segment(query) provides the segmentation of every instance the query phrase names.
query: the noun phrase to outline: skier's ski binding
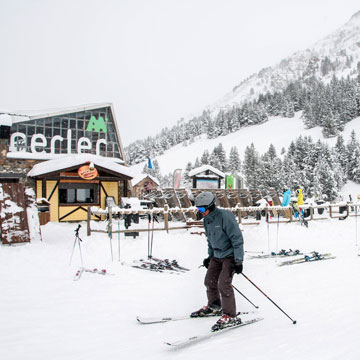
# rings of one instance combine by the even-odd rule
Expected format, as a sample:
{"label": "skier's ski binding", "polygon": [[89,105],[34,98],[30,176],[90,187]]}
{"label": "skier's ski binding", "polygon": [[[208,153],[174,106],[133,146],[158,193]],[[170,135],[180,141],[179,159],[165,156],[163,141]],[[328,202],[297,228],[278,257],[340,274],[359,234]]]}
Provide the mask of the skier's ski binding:
{"label": "skier's ski binding", "polygon": [[211,306],[206,305],[197,311],[191,313],[190,317],[194,318],[197,317],[218,316],[221,316],[222,314],[222,310],[220,306],[213,305]]}
{"label": "skier's ski binding", "polygon": [[234,317],[224,314],[212,327],[211,330],[212,332],[224,329],[225,328],[235,326],[241,324],[241,318],[236,316]]}

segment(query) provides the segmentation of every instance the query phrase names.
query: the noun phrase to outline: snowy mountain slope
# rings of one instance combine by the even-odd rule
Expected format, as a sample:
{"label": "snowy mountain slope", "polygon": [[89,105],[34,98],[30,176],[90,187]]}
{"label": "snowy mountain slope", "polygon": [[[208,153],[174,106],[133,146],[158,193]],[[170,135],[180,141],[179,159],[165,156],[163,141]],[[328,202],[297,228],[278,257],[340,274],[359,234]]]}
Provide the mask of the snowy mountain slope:
{"label": "snowy mountain slope", "polygon": [[[300,112],[297,112],[294,118],[271,117],[266,123],[243,128],[236,132],[214,139],[207,139],[205,134],[195,139],[195,141],[186,147],[180,144],[173,147],[156,158],[159,164],[162,175],[170,173],[179,168],[185,169],[188,162],[194,164],[196,157],[200,158],[205,149],[210,151],[221,142],[228,156],[232,146],[237,146],[241,160],[243,160],[246,147],[253,143],[258,152],[262,154],[268,150],[270,143],[274,145],[279,155],[282,148],[287,149],[291,142],[301,135],[304,136],[311,136],[314,141],[320,140],[327,143],[332,146],[336,143],[336,138],[326,139],[323,137],[320,126],[310,129],[305,129]],[[359,137],[360,133],[360,118],[357,118],[346,124],[342,134],[346,143],[348,141],[351,131],[354,130]],[[145,162],[143,162],[130,167],[135,175],[142,172]]]}
{"label": "snowy mountain slope", "polygon": [[[310,48],[303,51],[298,51],[274,66],[265,68],[254,74],[239,84],[230,92],[213,104],[207,107],[214,115],[221,109],[225,109],[241,103],[245,101],[257,98],[259,94],[264,93],[268,91],[272,92],[284,89],[291,82],[301,79],[303,80],[314,75],[328,81],[334,74],[338,77],[344,77],[355,73],[360,59],[360,11],[351,17],[348,22],[336,31],[316,43]],[[332,64],[326,73],[321,72],[321,63],[326,57],[330,60]]]}

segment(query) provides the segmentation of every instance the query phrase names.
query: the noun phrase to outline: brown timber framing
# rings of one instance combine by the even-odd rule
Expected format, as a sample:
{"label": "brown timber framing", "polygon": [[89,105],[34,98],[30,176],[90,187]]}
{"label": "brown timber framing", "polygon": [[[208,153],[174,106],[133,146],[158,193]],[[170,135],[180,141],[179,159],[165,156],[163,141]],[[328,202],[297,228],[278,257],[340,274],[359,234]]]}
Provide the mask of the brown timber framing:
{"label": "brown timber framing", "polygon": [[65,219],[67,217],[79,210],[84,210],[82,211],[88,212],[88,210],[82,206],[78,206],[78,207],[74,209],[66,214],[59,218],[59,221],[61,221]]}
{"label": "brown timber framing", "polygon": [[[59,184],[60,180],[57,180],[57,181],[54,187],[51,191],[51,193],[50,193],[48,198],[47,199],[49,202],[51,199],[51,198],[53,195]],[[46,185],[46,181],[43,180],[42,183],[43,186],[45,182]],[[45,188],[46,190],[46,187]]]}

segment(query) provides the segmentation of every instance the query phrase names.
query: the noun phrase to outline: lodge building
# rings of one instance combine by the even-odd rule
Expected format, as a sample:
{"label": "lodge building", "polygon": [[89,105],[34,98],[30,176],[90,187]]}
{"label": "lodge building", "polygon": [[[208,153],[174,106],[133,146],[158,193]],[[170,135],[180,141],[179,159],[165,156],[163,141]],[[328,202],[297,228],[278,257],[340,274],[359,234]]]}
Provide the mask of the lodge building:
{"label": "lodge building", "polygon": [[36,198],[44,198],[49,203],[50,221],[79,221],[86,220],[88,206],[106,207],[106,197],[113,197],[117,204],[121,197],[129,197],[131,190],[131,172],[127,166],[113,107],[111,103],[103,103],[60,109],[55,111],[8,113],[0,112],[0,184],[18,183],[35,189]]}

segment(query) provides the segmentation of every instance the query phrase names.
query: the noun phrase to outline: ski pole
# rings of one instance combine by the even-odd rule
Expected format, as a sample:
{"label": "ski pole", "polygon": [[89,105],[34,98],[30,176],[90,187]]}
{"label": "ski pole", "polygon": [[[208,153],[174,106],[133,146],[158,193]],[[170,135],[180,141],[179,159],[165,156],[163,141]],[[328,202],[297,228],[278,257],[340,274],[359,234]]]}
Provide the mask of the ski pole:
{"label": "ski pole", "polygon": [[120,218],[119,216],[118,223],[118,261],[120,261]]}
{"label": "ski pole", "polygon": [[269,226],[269,214],[267,209],[266,216],[267,227],[268,243],[268,255],[270,255],[270,241]]}
{"label": "ski pole", "polygon": [[81,226],[80,223],[75,231],[74,229],[75,233],[75,238],[74,243],[70,260],[70,264],[68,265],[71,265],[72,260],[76,244],[78,242],[80,253],[82,265],[83,263],[82,253],[81,250],[80,241],[82,241],[79,236],[79,231]]}
{"label": "ski pole", "polygon": [[158,222],[157,218],[155,214],[152,214],[152,228],[151,235],[150,250],[150,254],[149,259],[153,258],[152,257],[153,242],[154,230],[154,225],[155,221]]}
{"label": "ski pole", "polygon": [[152,215],[148,214],[148,258],[149,260],[151,256],[150,253],[150,230],[151,220],[151,216]]}
{"label": "ski pole", "polygon": [[152,214],[152,230],[151,234],[150,249],[150,254],[149,259],[153,258],[152,257],[153,243],[154,227],[155,218],[154,216],[156,215]]}
{"label": "ski pole", "polygon": [[242,293],[233,285],[231,286],[241,295],[251,304],[257,309],[260,307],[258,306],[257,306],[253,303]]}
{"label": "ski pole", "polygon": [[69,265],[71,265],[73,255],[76,244],[76,237],[74,242],[72,251]]}
{"label": "ski pole", "polygon": [[356,245],[357,247],[357,240],[358,236],[357,231],[357,214],[358,208],[356,204],[355,207],[355,232],[356,240],[355,238],[356,242],[355,241]]}
{"label": "ski pole", "polygon": [[80,254],[81,260],[82,266],[83,264],[83,259],[82,254],[80,241],[82,241],[78,236],[78,242]]}
{"label": "ski pole", "polygon": [[111,256],[112,262],[113,260],[113,255],[112,240],[112,225],[109,221],[108,226],[108,233],[110,244]]}
{"label": "ski pole", "polygon": [[276,253],[278,252],[278,248],[279,232],[279,220],[280,214],[278,211],[277,217],[278,215],[277,228],[277,233],[276,248]]}
{"label": "ski pole", "polygon": [[285,312],[270,298],[255,284],[243,273],[240,273],[255,287],[270,301],[281,311],[294,323],[292,324],[296,324],[296,320],[294,320]]}

